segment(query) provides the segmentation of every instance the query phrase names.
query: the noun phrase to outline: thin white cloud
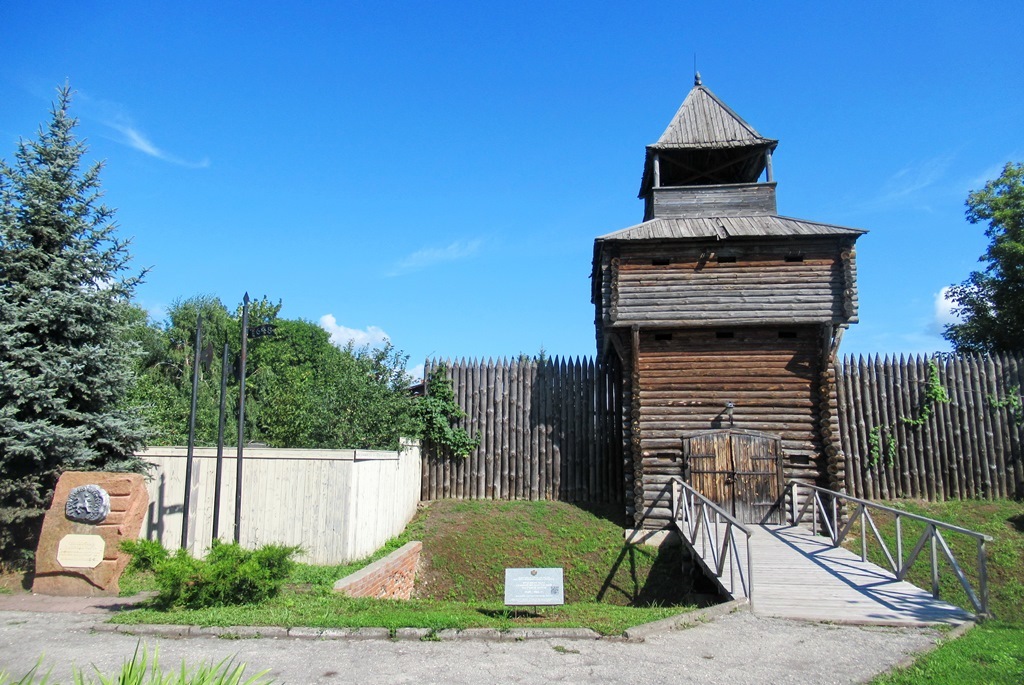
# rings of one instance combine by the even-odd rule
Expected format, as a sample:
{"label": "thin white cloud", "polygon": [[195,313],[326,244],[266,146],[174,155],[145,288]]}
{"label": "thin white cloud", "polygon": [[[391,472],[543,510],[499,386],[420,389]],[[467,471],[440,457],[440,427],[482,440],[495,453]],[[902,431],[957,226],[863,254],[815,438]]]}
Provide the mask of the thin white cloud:
{"label": "thin white cloud", "polygon": [[945,176],[953,161],[953,155],[942,155],[908,165],[888,178],[880,194],[872,204],[880,208],[904,203],[916,199],[922,192],[935,185]]}
{"label": "thin white cloud", "polygon": [[456,241],[445,247],[429,247],[416,251],[402,259],[386,274],[389,276],[396,276],[411,272],[418,271],[438,264],[467,258],[478,252],[483,240],[477,239],[468,242]]}
{"label": "thin white cloud", "polygon": [[206,157],[198,161],[191,161],[173,154],[157,146],[135,123],[123,104],[95,98],[76,90],[74,97],[87,117],[98,121],[115,132],[114,140],[146,155],[173,164],[189,168],[207,168],[211,163]]}
{"label": "thin white cloud", "polygon": [[120,142],[142,153],[160,160],[177,165],[190,168],[205,168],[210,166],[209,159],[205,158],[195,162],[186,160],[171,154],[158,147],[144,134],[132,125],[122,121],[104,121],[103,123],[120,134]]}
{"label": "thin white cloud", "polygon": [[325,314],[319,320],[319,326],[329,333],[331,342],[339,347],[344,347],[351,341],[357,349],[366,345],[373,346],[382,345],[390,340],[389,335],[377,326],[369,326],[364,330],[348,328],[338,323],[333,314]]}

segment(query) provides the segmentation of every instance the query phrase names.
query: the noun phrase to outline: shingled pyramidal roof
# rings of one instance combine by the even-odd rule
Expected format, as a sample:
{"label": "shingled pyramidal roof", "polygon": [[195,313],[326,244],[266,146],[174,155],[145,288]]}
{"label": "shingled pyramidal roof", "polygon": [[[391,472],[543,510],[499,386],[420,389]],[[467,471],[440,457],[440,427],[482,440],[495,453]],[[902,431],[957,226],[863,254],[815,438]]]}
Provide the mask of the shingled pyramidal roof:
{"label": "shingled pyramidal roof", "polygon": [[[689,239],[769,236],[860,235],[862,230],[782,217],[777,214],[774,181],[771,174],[771,156],[779,141],[761,135],[703,84],[698,72],[693,87],[657,142],[647,146],[643,176],[639,197],[645,200],[645,223],[602,236],[597,240],[658,240],[684,238]],[[765,183],[759,181],[763,173],[767,176]]]}
{"label": "shingled pyramidal roof", "polygon": [[704,148],[716,148],[758,146],[769,146],[773,150],[779,141],[763,137],[751,126],[701,83],[698,73],[694,86],[657,142],[647,149]]}

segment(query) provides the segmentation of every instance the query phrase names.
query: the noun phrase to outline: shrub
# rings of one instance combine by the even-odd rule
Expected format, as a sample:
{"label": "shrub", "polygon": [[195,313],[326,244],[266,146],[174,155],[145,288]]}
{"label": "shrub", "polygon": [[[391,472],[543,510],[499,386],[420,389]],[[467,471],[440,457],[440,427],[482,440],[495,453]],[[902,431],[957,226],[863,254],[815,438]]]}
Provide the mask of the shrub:
{"label": "shrub", "polygon": [[277,595],[283,583],[294,567],[293,556],[300,548],[275,545],[265,545],[255,550],[245,550],[236,543],[225,543],[215,540],[205,560],[196,559],[182,549],[171,555],[155,542],[122,544],[127,552],[139,555],[133,558],[133,565],[140,570],[152,569],[159,591],[154,603],[163,608],[184,608],[191,609],[242,604],[256,604]]}
{"label": "shrub", "polygon": [[121,543],[121,549],[132,556],[129,568],[136,571],[153,571],[157,565],[168,558],[169,553],[158,540],[140,539],[138,540],[126,540]]}

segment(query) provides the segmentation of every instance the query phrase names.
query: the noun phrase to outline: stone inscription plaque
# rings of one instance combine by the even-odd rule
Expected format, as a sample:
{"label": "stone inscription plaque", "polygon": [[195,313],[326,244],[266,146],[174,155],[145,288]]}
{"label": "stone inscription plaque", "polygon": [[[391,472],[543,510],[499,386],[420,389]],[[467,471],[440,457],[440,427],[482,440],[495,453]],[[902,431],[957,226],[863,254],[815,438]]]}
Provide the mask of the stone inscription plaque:
{"label": "stone inscription plaque", "polygon": [[138,538],[148,501],[144,478],[140,474],[68,471],[62,474],[56,485],[51,505],[45,515],[35,556],[35,573],[32,590],[38,594],[72,596],[118,595],[119,590],[118,580],[130,558],[119,549],[122,540]]}
{"label": "stone inscription plaque", "polygon": [[563,568],[505,568],[505,581],[504,604],[508,606],[539,606],[562,605],[564,601]]}
{"label": "stone inscription plaque", "polygon": [[58,563],[65,568],[95,568],[103,561],[105,550],[105,542],[102,536],[96,535],[68,534],[63,537],[58,545],[57,556]]}

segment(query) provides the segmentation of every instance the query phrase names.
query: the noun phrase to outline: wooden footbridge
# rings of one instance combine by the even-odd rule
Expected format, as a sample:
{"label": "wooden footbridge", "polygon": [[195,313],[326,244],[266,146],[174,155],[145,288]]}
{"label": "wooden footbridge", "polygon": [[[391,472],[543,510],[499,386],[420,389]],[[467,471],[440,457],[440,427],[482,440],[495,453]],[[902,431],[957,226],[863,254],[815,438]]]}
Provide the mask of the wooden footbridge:
{"label": "wooden footbridge", "polygon": [[[760,524],[744,524],[679,478],[671,481],[673,523],[707,575],[718,583],[722,593],[734,599],[746,598],[756,615],[806,620],[861,624],[914,625],[957,624],[987,615],[987,590],[985,568],[985,544],[991,537],[816,487],[791,482]],[[978,587],[968,580],[944,538],[943,532],[969,535],[977,540]],[[974,614],[939,599],[939,559],[946,559],[974,607]],[[870,511],[882,509],[896,517],[897,537],[895,555],[882,539]],[[908,569],[923,555],[931,564],[932,589],[928,592],[904,580]],[[925,527],[908,554],[904,554],[901,526],[904,519],[916,520]],[[843,548],[841,544],[858,521],[862,531],[860,556]],[[870,532],[890,567],[884,568],[866,560]],[[837,515],[844,503],[852,508],[845,521]]]}

